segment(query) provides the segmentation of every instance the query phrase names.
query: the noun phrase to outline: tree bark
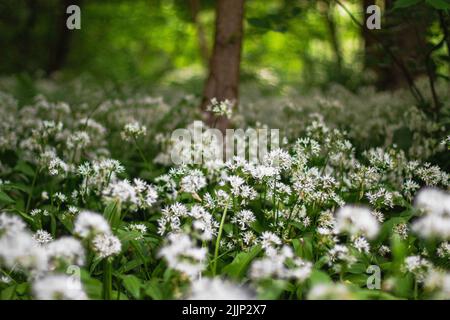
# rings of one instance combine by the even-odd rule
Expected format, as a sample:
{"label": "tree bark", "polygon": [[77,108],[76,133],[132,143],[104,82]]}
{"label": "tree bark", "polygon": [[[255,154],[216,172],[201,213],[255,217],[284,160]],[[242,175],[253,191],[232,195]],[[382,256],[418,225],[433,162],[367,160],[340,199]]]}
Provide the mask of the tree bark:
{"label": "tree bark", "polygon": [[[382,47],[373,40],[367,33],[372,32],[377,33],[379,37],[390,49],[408,70],[412,78],[414,79],[427,74],[426,63],[426,53],[429,48],[426,38],[426,33],[430,23],[429,14],[426,7],[421,10],[415,9],[393,10],[395,0],[385,0],[385,7],[381,30],[370,30],[364,29],[363,35],[365,43],[365,56],[364,60],[366,69],[373,71],[377,79],[376,86],[382,90],[394,90],[398,88],[405,87],[409,85],[403,70],[396,65],[388,55],[386,55]],[[375,0],[363,0],[364,13],[369,5],[375,4]],[[365,12],[365,17],[364,24],[368,17]]]}
{"label": "tree bark", "polygon": [[334,11],[334,3],[329,0],[324,1],[325,6],[325,10],[324,14],[325,20],[329,33],[331,43],[335,57],[336,64],[338,69],[338,73],[342,71],[342,56],[341,47],[339,39],[337,27],[335,19],[333,15]]}
{"label": "tree bark", "polygon": [[67,7],[73,4],[80,6],[81,0],[63,0],[60,4],[57,14],[55,31],[57,29],[57,36],[54,45],[46,71],[47,76],[49,76],[53,73],[61,69],[64,65],[70,49],[70,43],[72,35],[72,31],[67,28],[66,23],[68,16],[66,12]]}
{"label": "tree bark", "polygon": [[209,63],[209,75],[205,84],[201,106],[206,118],[206,123],[210,126],[214,125],[224,133],[229,124],[229,120],[224,117],[215,118],[216,116],[205,110],[210,100],[214,98],[220,101],[227,99],[232,100],[236,106],[238,102],[241,52],[243,33],[244,0],[218,0],[216,6],[216,11],[215,34],[213,51]]}

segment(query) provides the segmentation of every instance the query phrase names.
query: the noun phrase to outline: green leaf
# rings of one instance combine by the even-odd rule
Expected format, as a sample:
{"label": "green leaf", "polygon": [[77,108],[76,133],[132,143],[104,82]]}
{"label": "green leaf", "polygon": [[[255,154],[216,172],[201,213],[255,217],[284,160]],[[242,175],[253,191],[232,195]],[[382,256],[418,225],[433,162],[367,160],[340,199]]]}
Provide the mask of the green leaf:
{"label": "green leaf", "polygon": [[397,0],[394,5],[394,9],[401,8],[405,8],[410,7],[417,4],[423,0]]}
{"label": "green leaf", "polygon": [[145,293],[150,297],[155,300],[160,300],[164,299],[164,296],[157,279],[153,279],[147,283],[145,289]]}
{"label": "green leaf", "polygon": [[140,294],[141,282],[136,276],[132,275],[124,275],[126,276],[122,276],[123,284],[126,289],[135,299],[139,299],[140,298]]}
{"label": "green leaf", "polygon": [[15,200],[14,200],[5,193],[1,191],[0,192],[0,204],[11,205],[9,204],[14,204],[15,202]]}
{"label": "green leaf", "polygon": [[442,0],[426,0],[426,3],[433,7],[434,8],[439,10],[443,10],[450,9],[450,1]]}
{"label": "green leaf", "polygon": [[121,211],[119,203],[116,201],[109,203],[105,209],[103,214],[104,216],[110,224],[112,228],[115,228],[119,226],[120,220]]}
{"label": "green leaf", "polygon": [[27,163],[23,161],[19,161],[15,167],[14,168],[15,171],[20,172],[24,174],[29,177],[34,177],[35,173],[35,170],[29,165]]}
{"label": "green leaf", "polygon": [[311,285],[314,285],[322,283],[331,283],[332,281],[329,275],[322,271],[318,270],[313,270],[309,278]]}
{"label": "green leaf", "polygon": [[237,278],[241,278],[245,273],[250,263],[262,250],[259,245],[254,247],[247,252],[242,252],[237,255],[231,263],[224,268],[223,272],[232,277]]}
{"label": "green leaf", "polygon": [[263,281],[262,281],[259,286],[257,291],[258,299],[267,300],[273,300],[279,298],[282,293],[288,289],[289,285],[290,285],[288,281],[284,280],[277,280],[267,279]]}

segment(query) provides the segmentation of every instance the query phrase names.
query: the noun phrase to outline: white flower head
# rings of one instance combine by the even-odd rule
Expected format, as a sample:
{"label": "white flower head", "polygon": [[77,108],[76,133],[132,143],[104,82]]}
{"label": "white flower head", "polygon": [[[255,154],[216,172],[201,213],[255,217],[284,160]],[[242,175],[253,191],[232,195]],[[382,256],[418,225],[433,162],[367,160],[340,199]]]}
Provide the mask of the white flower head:
{"label": "white flower head", "polygon": [[376,218],[372,215],[370,210],[366,208],[362,207],[352,206],[348,205],[340,208],[336,213],[336,219],[335,230],[339,233],[346,232],[353,236],[363,235],[372,240],[378,233],[379,229],[379,224]]}
{"label": "white flower head", "polygon": [[39,300],[86,300],[87,296],[83,290],[80,283],[72,277],[64,275],[50,275],[43,278],[36,280],[32,285],[35,298]]}
{"label": "white flower head", "polygon": [[111,230],[109,225],[105,218],[101,215],[97,213],[89,211],[82,211],[77,217],[75,222],[74,233],[78,235],[83,238],[86,238],[92,235],[97,234],[110,234]]}

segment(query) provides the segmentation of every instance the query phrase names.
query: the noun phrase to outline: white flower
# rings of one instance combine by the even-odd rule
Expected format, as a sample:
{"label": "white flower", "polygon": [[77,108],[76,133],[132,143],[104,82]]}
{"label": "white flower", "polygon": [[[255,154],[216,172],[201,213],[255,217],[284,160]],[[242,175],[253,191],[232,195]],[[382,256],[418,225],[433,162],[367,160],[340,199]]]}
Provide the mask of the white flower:
{"label": "white flower", "polygon": [[37,244],[32,235],[24,231],[20,231],[11,236],[4,236],[0,238],[0,258],[7,267],[12,268],[17,268],[20,270],[39,273],[48,269],[48,258],[45,249]]}
{"label": "white flower", "polygon": [[278,172],[281,170],[289,170],[292,165],[292,159],[288,152],[280,148],[279,148],[269,152],[263,159],[263,163],[265,166],[275,168]]}
{"label": "white flower", "polygon": [[370,246],[366,239],[363,237],[357,237],[353,242],[353,246],[360,252],[369,253],[370,249]]}
{"label": "white flower", "polygon": [[238,212],[237,212],[235,216],[234,215],[231,221],[239,226],[240,230],[245,230],[249,227],[251,223],[253,223],[256,219],[252,211],[248,210],[242,210]]}
{"label": "white flower", "polygon": [[146,127],[141,125],[137,122],[132,122],[134,123],[129,123],[125,125],[121,133],[121,136],[123,140],[130,141],[136,139],[141,136],[145,136],[147,132],[147,128]]}
{"label": "white flower", "polygon": [[4,236],[13,236],[18,233],[24,230],[25,230],[25,224],[22,220],[22,219],[16,216],[7,214],[6,213],[2,213],[1,215],[0,213],[0,238]]}
{"label": "white flower", "polygon": [[342,284],[325,283],[321,283],[316,285],[309,291],[308,296],[308,300],[345,300],[352,299],[352,295],[346,286]]}
{"label": "white flower", "polygon": [[111,182],[108,186],[103,192],[104,199],[108,201],[119,200],[124,206],[128,206],[129,210],[135,211],[139,209],[143,209],[151,207],[156,201],[158,196],[155,188],[144,181],[140,179],[134,179],[132,184],[127,180],[122,180]]}
{"label": "white flower", "polygon": [[269,256],[272,252],[273,253],[277,246],[278,246],[282,244],[281,240],[278,236],[271,232],[267,231],[266,231],[262,233],[261,238],[261,243],[262,247],[266,252]]}
{"label": "white flower", "polygon": [[142,239],[145,234],[146,234],[147,230],[147,226],[143,224],[139,223],[133,223],[128,226],[128,229],[132,231],[136,231],[140,233],[140,235],[134,239],[137,240]]}
{"label": "white flower", "polygon": [[216,98],[212,98],[209,105],[207,106],[206,110],[220,116],[226,116],[227,118],[231,118],[232,114],[233,104],[234,104],[231,100],[226,99],[222,101],[218,101]]}
{"label": "white flower", "polygon": [[110,234],[111,230],[109,225],[105,218],[100,214],[89,211],[82,211],[77,217],[75,222],[74,233],[84,238],[88,237],[94,234]]}
{"label": "white flower", "polygon": [[339,209],[336,213],[336,223],[335,228],[338,233],[343,232],[348,232],[349,234],[354,236],[363,235],[372,240],[378,233],[379,227],[378,221],[376,219],[367,208],[347,205]]}
{"label": "white flower", "polygon": [[189,300],[252,300],[256,297],[248,290],[232,283],[228,281],[223,280],[219,278],[204,278],[193,282],[190,289],[190,293],[188,297]]}
{"label": "white flower", "polygon": [[42,245],[52,241],[53,239],[53,238],[50,233],[44,230],[40,229],[41,230],[37,230],[35,234],[34,233],[33,238],[37,243]]}
{"label": "white flower", "polygon": [[62,275],[50,275],[36,281],[32,285],[35,298],[39,300],[85,300],[88,298],[80,285],[79,280],[75,280],[73,277]]}
{"label": "white flower", "polygon": [[173,233],[168,236],[166,245],[160,250],[159,255],[160,257],[164,257],[168,264],[169,268],[177,270],[191,277],[191,278],[196,276],[205,269],[205,261],[207,252],[206,248],[200,248],[195,246],[192,240],[188,235],[180,233]]}
{"label": "white flower", "polygon": [[95,236],[92,242],[93,248],[97,253],[100,258],[105,258],[113,256],[119,254],[121,250],[122,246],[120,240],[116,237],[112,235],[106,234],[100,234]]}
{"label": "white flower", "polygon": [[65,264],[69,265],[73,264],[80,265],[84,265],[84,250],[81,242],[74,238],[66,236],[58,239],[47,244],[45,247],[48,257],[50,264],[56,264],[61,261]]}
{"label": "white flower", "polygon": [[181,187],[184,192],[191,193],[195,193],[207,185],[206,180],[202,171],[195,169],[190,171],[189,172],[189,173],[182,178],[181,181]]}
{"label": "white flower", "polygon": [[423,238],[438,238],[444,240],[450,239],[450,195],[439,190],[433,189],[425,189],[420,191],[416,198],[415,206],[425,211],[425,215],[414,222],[411,229]]}
{"label": "white flower", "polygon": [[431,263],[427,260],[419,256],[410,256],[406,257],[403,265],[402,268],[404,272],[410,272],[414,274],[419,282],[422,282],[428,271],[428,270],[432,268],[432,267]]}

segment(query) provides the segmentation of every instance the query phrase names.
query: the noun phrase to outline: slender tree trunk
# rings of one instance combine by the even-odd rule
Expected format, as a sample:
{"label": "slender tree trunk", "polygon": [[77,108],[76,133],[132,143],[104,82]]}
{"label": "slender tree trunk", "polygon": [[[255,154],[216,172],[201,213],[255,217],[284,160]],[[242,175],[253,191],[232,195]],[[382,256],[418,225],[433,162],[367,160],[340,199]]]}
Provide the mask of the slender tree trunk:
{"label": "slender tree trunk", "polygon": [[215,124],[217,128],[224,132],[229,125],[229,121],[224,117],[217,118],[210,113],[205,111],[205,109],[211,99],[216,97],[219,101],[227,99],[234,101],[236,106],[238,101],[238,92],[240,72],[240,65],[243,30],[244,0],[218,0],[216,6],[216,13],[215,34],[213,51],[209,63],[209,75],[204,87],[203,96],[201,107],[205,113],[206,119],[206,123],[211,126]]}
{"label": "slender tree trunk", "polygon": [[342,54],[341,49],[336,22],[333,15],[334,11],[334,3],[329,0],[324,1],[325,6],[325,10],[324,14],[327,27],[329,32],[331,43],[335,57],[336,64],[340,73],[342,69]]}
{"label": "slender tree trunk", "polygon": [[57,34],[53,49],[50,54],[50,59],[46,70],[46,74],[50,75],[56,71],[60,70],[64,65],[69,52],[70,46],[70,42],[72,35],[72,31],[67,28],[66,23],[68,16],[66,12],[67,7],[73,4],[80,5],[81,0],[62,0],[58,9],[56,21],[56,25],[55,29]]}
{"label": "slender tree trunk", "polygon": [[366,70],[371,70],[378,74],[375,69],[376,68],[377,54],[379,50],[377,50],[377,44],[375,40],[368,34],[371,32],[376,32],[376,30],[371,30],[367,29],[366,22],[369,17],[366,10],[370,6],[375,4],[375,0],[362,0],[362,9],[364,13],[364,19],[363,24],[364,26],[362,34],[364,41],[364,66]]}
{"label": "slender tree trunk", "polygon": [[[384,45],[390,47],[392,51],[408,70],[412,78],[415,79],[428,73],[426,67],[426,53],[429,48],[426,38],[426,33],[430,23],[427,8],[399,10],[393,10],[395,0],[385,0],[385,7],[381,30],[364,30],[363,34],[365,41],[365,65],[367,69],[371,69],[375,74],[377,78],[377,88],[384,90],[388,89],[392,90],[409,85],[403,70],[392,61],[391,57],[384,54],[382,47],[375,42],[366,34],[369,32],[375,32],[384,43]],[[375,0],[363,0],[364,12],[369,5],[375,4]],[[365,16],[367,20],[367,14]]]}

